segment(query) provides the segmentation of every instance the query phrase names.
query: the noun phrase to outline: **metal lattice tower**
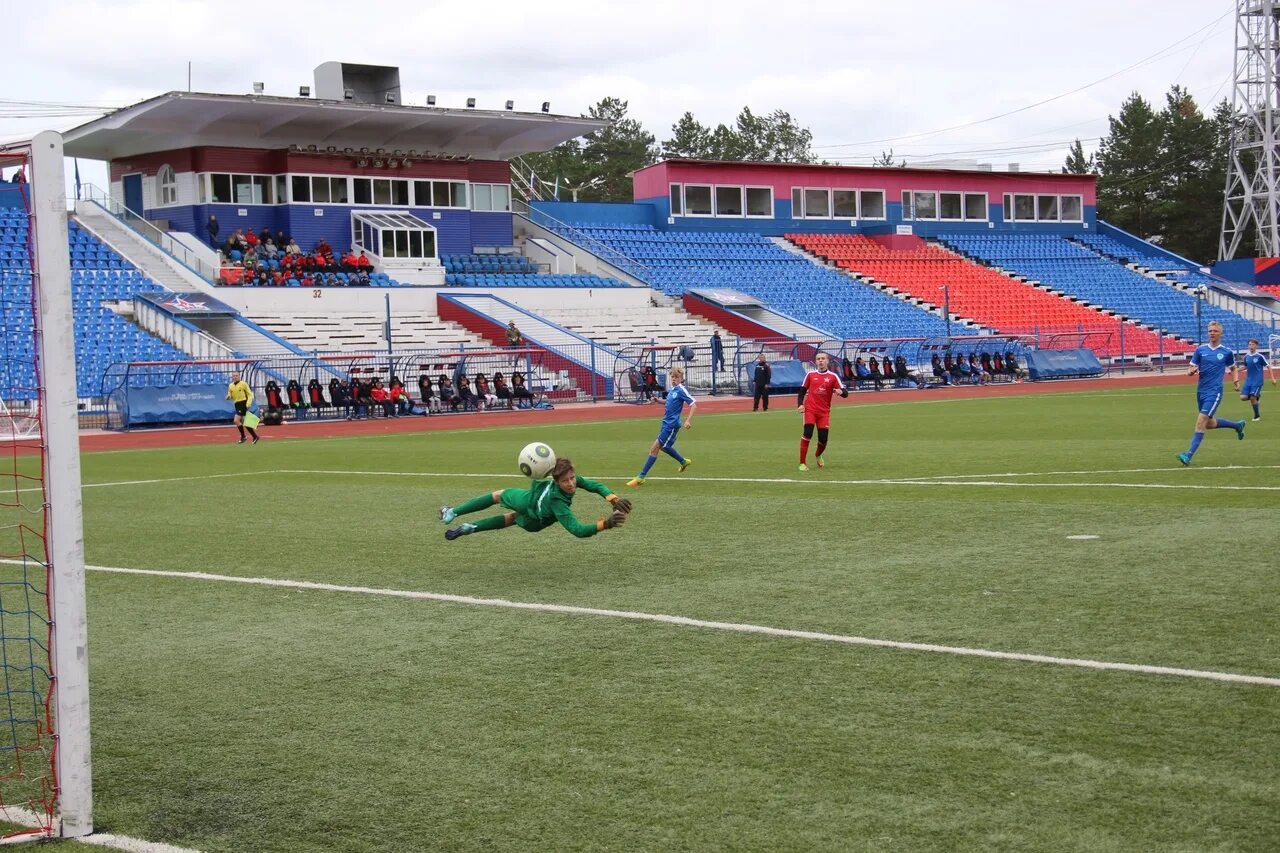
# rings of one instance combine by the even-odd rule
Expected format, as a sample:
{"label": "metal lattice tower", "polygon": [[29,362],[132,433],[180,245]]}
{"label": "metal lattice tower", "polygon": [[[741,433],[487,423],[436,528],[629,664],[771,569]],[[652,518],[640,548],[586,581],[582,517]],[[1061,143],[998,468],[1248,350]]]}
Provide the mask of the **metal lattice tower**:
{"label": "metal lattice tower", "polygon": [[1280,71],[1280,4],[1272,0],[1238,0],[1236,14],[1233,108],[1237,117],[1232,129],[1224,205],[1223,227],[1219,251],[1220,259],[1232,259],[1252,225],[1256,230],[1256,255],[1266,257],[1280,257],[1280,110],[1277,106],[1277,89]]}

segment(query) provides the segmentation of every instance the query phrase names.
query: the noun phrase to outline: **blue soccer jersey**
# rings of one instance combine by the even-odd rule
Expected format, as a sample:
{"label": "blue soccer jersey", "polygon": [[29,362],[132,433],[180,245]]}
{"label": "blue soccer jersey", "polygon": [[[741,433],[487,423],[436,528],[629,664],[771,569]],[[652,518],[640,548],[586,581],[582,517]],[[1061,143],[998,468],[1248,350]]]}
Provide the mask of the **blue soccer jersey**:
{"label": "blue soccer jersey", "polygon": [[662,424],[664,428],[679,425],[683,409],[686,404],[692,405],[696,402],[681,383],[671,388],[667,394]]}
{"label": "blue soccer jersey", "polygon": [[1264,376],[1263,370],[1269,366],[1265,356],[1260,353],[1247,354],[1243,357],[1243,361],[1246,373],[1246,383],[1251,384],[1261,384],[1263,380]]}
{"label": "blue soccer jersey", "polygon": [[1191,358],[1191,363],[1199,368],[1198,394],[1219,392],[1223,384],[1226,369],[1234,364],[1234,352],[1223,346],[1213,347],[1202,343],[1194,352]]}

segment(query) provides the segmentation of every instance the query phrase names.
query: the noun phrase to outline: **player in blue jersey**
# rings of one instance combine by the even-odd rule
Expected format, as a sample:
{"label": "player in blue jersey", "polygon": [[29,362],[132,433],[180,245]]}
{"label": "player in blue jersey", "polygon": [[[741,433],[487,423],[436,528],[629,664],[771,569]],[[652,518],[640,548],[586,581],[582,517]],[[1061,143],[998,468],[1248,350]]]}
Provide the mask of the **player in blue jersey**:
{"label": "player in blue jersey", "polygon": [[1236,431],[1238,439],[1244,439],[1244,422],[1215,418],[1215,413],[1222,399],[1224,378],[1227,368],[1230,368],[1234,387],[1239,391],[1240,385],[1238,371],[1233,352],[1221,344],[1223,329],[1221,324],[1214,320],[1208,327],[1210,343],[1198,346],[1191,356],[1191,366],[1188,371],[1189,376],[1199,375],[1197,390],[1198,416],[1189,449],[1176,457],[1184,466],[1189,465],[1202,440],[1206,429],[1228,428]]}
{"label": "player in blue jersey", "polygon": [[1259,340],[1250,338],[1248,352],[1243,358],[1245,370],[1245,382],[1240,392],[1242,400],[1251,403],[1253,414],[1253,421],[1260,420],[1259,402],[1264,382],[1264,369],[1270,372],[1271,379],[1273,386],[1277,385],[1274,367],[1270,365],[1266,357],[1258,351]]}
{"label": "player in blue jersey", "polygon": [[658,452],[665,452],[679,463],[679,471],[684,472],[692,462],[681,455],[674,447],[678,433],[682,427],[681,418],[685,406],[689,406],[689,413],[683,424],[684,429],[690,428],[691,419],[696,402],[683,385],[684,374],[682,368],[676,367],[670,370],[671,387],[666,396],[665,410],[659,434],[651,448],[649,454],[638,475],[626,484],[631,487],[637,487],[643,484],[648,473],[657,460]]}

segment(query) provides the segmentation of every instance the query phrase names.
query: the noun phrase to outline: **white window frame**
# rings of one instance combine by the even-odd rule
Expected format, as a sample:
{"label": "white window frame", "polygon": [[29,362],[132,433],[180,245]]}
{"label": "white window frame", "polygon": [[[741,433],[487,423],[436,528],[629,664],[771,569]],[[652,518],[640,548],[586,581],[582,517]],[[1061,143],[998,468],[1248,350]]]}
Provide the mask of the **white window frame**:
{"label": "white window frame", "polygon": [[[774,206],[774,186],[748,185],[744,185],[743,190],[744,205],[743,208],[745,218],[763,219],[766,218],[771,219],[775,217]],[[760,191],[762,190],[768,192],[768,212],[764,214],[754,214],[750,213],[750,205],[748,199],[749,193],[753,190]]]}
{"label": "white window frame", "polygon": [[[713,185],[712,208],[712,212],[715,217],[722,218],[745,218],[746,200],[745,188],[741,185],[725,185],[717,184]],[[729,213],[721,214],[719,211],[719,192],[721,189],[732,190],[737,190],[739,197],[741,212],[735,214]]]}
{"label": "white window frame", "polygon": [[[1065,222],[1078,223],[1084,221],[1084,211],[1083,198],[1082,194],[1067,194],[1059,196],[1059,205],[1058,205],[1060,220],[1058,221]],[[1066,218],[1063,211],[1063,200],[1068,199],[1077,199],[1080,212],[1079,218],[1069,219]]]}
{"label": "white window frame", "polygon": [[803,219],[804,205],[804,188],[792,186],[791,193],[792,219],[799,220]]}
{"label": "white window frame", "polygon": [[[976,192],[962,191],[962,213],[964,221],[976,222],[981,221],[989,221],[990,217],[989,208],[990,201],[987,192]],[[981,196],[983,200],[983,215],[981,219],[969,217],[967,203],[970,196]]]}
{"label": "white window frame", "polygon": [[[961,190],[940,190],[935,193],[935,203],[936,217],[937,221],[946,222],[963,222],[965,210],[964,205],[964,192]],[[942,203],[942,194],[959,195],[959,216],[955,218],[943,216]]]}
{"label": "white window frame", "polygon": [[157,170],[155,189],[157,208],[178,205],[178,191],[176,175],[171,165],[166,163]]}
{"label": "white window frame", "polygon": [[[668,192],[669,212],[669,216],[683,216],[685,207],[684,200],[684,191],[683,184],[679,183],[670,183]],[[677,202],[680,210],[677,211],[673,202]]]}
{"label": "white window frame", "polygon": [[[832,215],[831,187],[806,187],[803,188],[802,196],[804,203],[804,219],[825,220],[832,220]],[[827,214],[822,216],[808,216],[807,193],[812,192],[825,192],[827,200]]]}
{"label": "white window frame", "polygon": [[[715,218],[715,184],[699,184],[701,183],[689,184],[687,183],[683,185],[683,202],[684,216],[692,218]],[[690,187],[699,188],[707,188],[709,196],[709,212],[705,213],[694,213],[689,210],[689,204],[687,196]]]}
{"label": "white window frame", "polygon": [[[1013,218],[1009,221],[1018,222],[1037,222],[1036,215],[1038,211],[1036,200],[1038,194],[1035,193],[1015,192],[1010,194],[1011,199],[1010,212]],[[1019,218],[1017,215],[1017,197],[1024,196],[1032,199],[1032,214],[1031,218]]]}
{"label": "white window frame", "polygon": [[[1042,194],[1038,193],[1035,195],[1036,201],[1035,210],[1037,222],[1049,222],[1056,223],[1061,222],[1060,196],[1055,194]],[[1056,215],[1053,219],[1041,217],[1041,199],[1052,199],[1053,207]]]}
{"label": "white window frame", "polygon": [[[841,187],[832,187],[830,193],[829,201],[830,205],[831,218],[845,220],[855,220],[860,218],[861,211],[860,206],[860,190],[857,188]],[[845,192],[853,194],[854,208],[854,214],[852,217],[835,213],[835,200],[834,196],[836,192]]]}
{"label": "white window frame", "polygon": [[[858,194],[858,205],[859,219],[883,221],[887,219],[887,191],[883,189],[860,189],[857,190]],[[863,193],[878,193],[880,197],[881,216],[870,216],[866,215],[863,200]]]}
{"label": "white window frame", "polygon": [[[277,179],[280,175],[260,173],[242,173],[208,172],[206,173],[197,173],[197,181],[205,186],[205,197],[208,201],[203,203],[229,204],[261,206],[274,206],[289,203],[277,196],[278,184]],[[234,198],[235,176],[244,176],[249,178],[251,187],[256,186],[256,179],[265,179],[271,191],[273,197],[271,202],[239,201]],[[212,182],[214,177],[219,175],[224,175],[229,179],[232,196],[232,202],[213,202]],[[292,195],[292,188],[290,184],[290,198]]]}
{"label": "white window frame", "polygon": [[[940,216],[939,191],[930,189],[913,189],[908,191],[912,193],[912,219],[915,221],[941,221]],[[932,194],[934,197],[934,215],[929,217],[923,217],[918,214],[918,205],[916,202],[915,195]]]}

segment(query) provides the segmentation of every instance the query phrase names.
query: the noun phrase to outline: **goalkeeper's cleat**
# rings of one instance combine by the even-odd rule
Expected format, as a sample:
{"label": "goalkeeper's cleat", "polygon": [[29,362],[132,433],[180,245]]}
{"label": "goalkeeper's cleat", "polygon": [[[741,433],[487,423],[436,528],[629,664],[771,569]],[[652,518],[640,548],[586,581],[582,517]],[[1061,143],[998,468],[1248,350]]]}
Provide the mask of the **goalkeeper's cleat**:
{"label": "goalkeeper's cleat", "polygon": [[638,487],[643,485],[645,481],[645,477],[638,476],[634,478],[625,484],[629,487]]}
{"label": "goalkeeper's cleat", "polygon": [[692,460],[687,458],[684,462],[680,464],[678,471],[679,473],[683,473],[687,469],[689,468],[692,463]]}
{"label": "goalkeeper's cleat", "polygon": [[825,468],[825,464],[822,456],[816,456],[815,459],[818,468],[820,469]]}
{"label": "goalkeeper's cleat", "polygon": [[1177,455],[1177,459],[1185,466],[1189,466],[1191,462],[1191,455],[1185,452]]}
{"label": "goalkeeper's cleat", "polygon": [[806,472],[810,470],[807,464],[801,463],[798,469],[801,472]]}
{"label": "goalkeeper's cleat", "polygon": [[470,523],[462,523],[459,527],[450,529],[445,531],[445,537],[447,541],[452,541],[462,536],[468,535],[475,532],[476,526]]}
{"label": "goalkeeper's cleat", "polygon": [[442,523],[450,523],[455,520],[457,516],[454,510],[451,507],[445,506],[440,508],[440,519]]}

